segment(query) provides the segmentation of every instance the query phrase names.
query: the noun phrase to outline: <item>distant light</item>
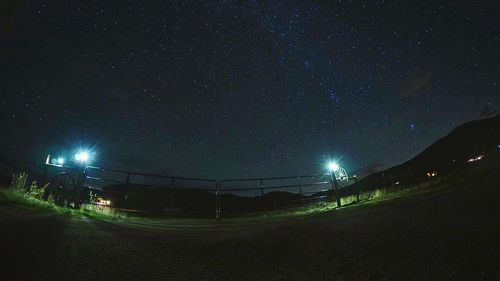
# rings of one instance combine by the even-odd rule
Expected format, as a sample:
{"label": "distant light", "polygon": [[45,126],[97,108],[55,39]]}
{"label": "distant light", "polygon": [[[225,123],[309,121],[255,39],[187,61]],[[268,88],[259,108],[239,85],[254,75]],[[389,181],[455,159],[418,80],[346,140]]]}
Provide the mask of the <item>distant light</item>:
{"label": "distant light", "polygon": [[477,156],[478,157],[468,159],[467,162],[475,162],[483,159],[484,156],[482,155],[481,155]]}
{"label": "distant light", "polygon": [[438,173],[437,171],[430,171],[432,172],[427,172],[427,177],[435,177],[439,174]]}
{"label": "distant light", "polygon": [[88,161],[90,157],[89,158],[89,153],[85,151],[82,151],[75,154],[75,160],[81,162],[86,162]]}
{"label": "distant light", "polygon": [[57,164],[62,165],[63,165],[65,161],[64,158],[60,157],[57,159]]}
{"label": "distant light", "polygon": [[339,165],[335,162],[329,162],[328,165],[328,170],[331,171],[335,172],[338,171],[339,167]]}
{"label": "distant light", "polygon": [[96,203],[97,205],[106,206],[110,206],[112,202],[109,200],[108,200],[101,198],[97,198]]}
{"label": "distant light", "polygon": [[500,150],[500,144],[496,146],[499,148]]}

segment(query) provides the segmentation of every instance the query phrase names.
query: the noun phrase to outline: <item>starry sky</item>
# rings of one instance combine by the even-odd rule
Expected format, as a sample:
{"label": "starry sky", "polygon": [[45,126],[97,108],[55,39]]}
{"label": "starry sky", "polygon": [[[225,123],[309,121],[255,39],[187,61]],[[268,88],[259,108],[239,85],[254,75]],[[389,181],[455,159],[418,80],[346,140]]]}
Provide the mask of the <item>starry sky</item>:
{"label": "starry sky", "polygon": [[336,159],[348,170],[375,171],[407,160],[463,122],[496,114],[499,108],[500,48],[500,10],[494,1],[129,1],[12,1],[2,4],[0,35],[0,119],[2,156],[3,162],[18,163],[43,162],[46,153],[70,152],[78,146],[94,148],[95,165],[194,177],[220,178],[295,175],[321,172],[328,157]]}

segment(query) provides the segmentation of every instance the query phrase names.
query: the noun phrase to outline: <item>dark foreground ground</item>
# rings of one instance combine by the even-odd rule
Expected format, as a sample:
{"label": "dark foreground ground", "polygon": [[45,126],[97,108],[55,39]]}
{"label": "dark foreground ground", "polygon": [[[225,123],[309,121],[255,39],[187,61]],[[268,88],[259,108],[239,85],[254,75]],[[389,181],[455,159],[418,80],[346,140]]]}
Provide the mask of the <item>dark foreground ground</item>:
{"label": "dark foreground ground", "polygon": [[500,280],[500,170],[490,170],[487,174],[441,190],[399,199],[351,207],[312,216],[290,219],[235,222],[193,221],[189,222],[169,221],[159,224],[118,223],[34,213],[6,203],[0,203],[0,280],[395,280]]}

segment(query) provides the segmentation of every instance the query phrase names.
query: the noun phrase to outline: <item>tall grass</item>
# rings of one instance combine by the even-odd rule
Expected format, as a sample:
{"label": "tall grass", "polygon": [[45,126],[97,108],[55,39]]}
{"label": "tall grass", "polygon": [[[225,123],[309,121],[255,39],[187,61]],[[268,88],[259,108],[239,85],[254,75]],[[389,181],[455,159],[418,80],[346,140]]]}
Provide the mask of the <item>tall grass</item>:
{"label": "tall grass", "polygon": [[35,180],[28,184],[28,176],[25,172],[18,174],[14,174],[9,187],[5,189],[0,189],[0,197],[2,197],[8,201],[28,208],[34,210],[42,211],[61,214],[67,214],[79,216],[87,216],[99,218],[109,218],[114,219],[121,218],[125,218],[126,214],[106,206],[100,206],[92,204],[82,204],[82,209],[75,209],[59,206],[55,204],[53,199],[50,195],[45,201],[44,196],[50,182],[40,187]]}
{"label": "tall grass", "polygon": [[37,182],[33,181],[28,185],[28,176],[26,173],[14,174],[10,186],[6,189],[1,189],[2,194],[5,198],[17,203],[22,203],[27,206],[32,207],[48,207],[54,204],[52,202],[43,200],[43,196],[48,185],[48,184],[38,188]]}

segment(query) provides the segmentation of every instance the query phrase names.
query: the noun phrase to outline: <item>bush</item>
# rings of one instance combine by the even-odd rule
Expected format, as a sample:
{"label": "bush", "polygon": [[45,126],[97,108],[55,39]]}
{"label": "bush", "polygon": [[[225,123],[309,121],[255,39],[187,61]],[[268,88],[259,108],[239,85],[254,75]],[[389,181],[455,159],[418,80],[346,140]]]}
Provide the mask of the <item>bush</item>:
{"label": "bush", "polygon": [[18,174],[15,174],[13,175],[11,183],[10,188],[16,191],[22,192],[26,192],[27,190],[27,181],[28,177],[26,173],[22,173]]}
{"label": "bush", "polygon": [[29,191],[27,192],[28,194],[29,195],[37,199],[42,200],[44,199],[44,196],[45,192],[49,185],[48,183],[41,187],[38,187],[36,180],[35,182],[34,180],[31,184]]}

